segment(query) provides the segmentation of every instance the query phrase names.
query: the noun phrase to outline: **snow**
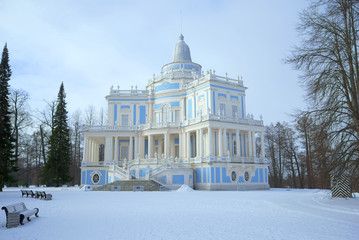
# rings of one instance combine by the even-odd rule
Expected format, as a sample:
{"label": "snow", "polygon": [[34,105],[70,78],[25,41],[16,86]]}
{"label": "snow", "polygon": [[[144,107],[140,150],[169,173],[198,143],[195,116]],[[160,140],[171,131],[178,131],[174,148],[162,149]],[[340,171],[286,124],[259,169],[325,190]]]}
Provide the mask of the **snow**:
{"label": "snow", "polygon": [[35,239],[138,239],[327,239],[358,239],[359,233],[359,199],[332,199],[328,190],[298,190],[272,189],[268,191],[219,191],[215,192],[190,190],[189,186],[183,186],[177,191],[151,192],[105,192],[83,191],[78,188],[40,188],[53,196],[53,200],[47,201],[29,198],[22,198],[19,189],[7,187],[4,192],[0,192],[0,207],[18,202],[24,202],[28,208],[39,207],[39,218],[33,217],[31,222],[25,221],[25,225],[9,229],[5,227],[6,222],[5,211],[0,212],[0,240]]}
{"label": "snow", "polygon": [[192,188],[185,184],[184,184],[176,191],[181,192],[189,192],[194,191]]}

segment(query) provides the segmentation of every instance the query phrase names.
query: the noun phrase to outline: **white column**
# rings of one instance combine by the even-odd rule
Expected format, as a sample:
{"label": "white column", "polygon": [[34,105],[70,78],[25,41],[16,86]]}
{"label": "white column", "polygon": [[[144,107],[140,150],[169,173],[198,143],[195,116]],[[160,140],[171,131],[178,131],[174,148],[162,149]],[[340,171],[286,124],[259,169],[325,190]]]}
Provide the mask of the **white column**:
{"label": "white column", "polygon": [[218,137],[218,149],[219,157],[221,157],[222,159],[223,155],[223,129],[221,128],[219,128]]}
{"label": "white column", "polygon": [[129,155],[128,160],[132,160],[133,158],[133,136],[130,136],[129,139]]}
{"label": "white column", "polygon": [[182,101],[181,114],[181,121],[184,122],[185,120],[185,112],[184,111],[185,107],[184,109],[185,103],[185,98],[184,97],[180,100]]}
{"label": "white column", "polygon": [[191,151],[190,136],[190,132],[187,132],[187,157],[188,159],[191,158]]}
{"label": "white column", "polygon": [[228,149],[227,134],[227,130],[225,127],[223,130],[224,145],[224,155],[227,156]]}
{"label": "white column", "polygon": [[254,156],[252,154],[252,132],[250,131],[248,131],[248,156],[250,157]]}
{"label": "white column", "polygon": [[194,156],[198,157],[199,155],[199,131],[197,128],[196,133],[196,155]]}
{"label": "white column", "polygon": [[[179,148],[178,153],[178,159],[181,160],[182,160],[182,147],[183,149],[182,140],[182,135],[181,131],[179,131],[178,136],[178,144]],[[176,146],[175,149],[174,153],[176,154]]]}
{"label": "white column", "polygon": [[169,155],[169,147],[170,145],[169,140],[170,138],[168,133],[167,131],[164,135],[164,149],[165,147],[164,151],[165,157],[167,160],[170,156]]}
{"label": "white column", "polygon": [[95,140],[94,142],[94,161],[98,162],[99,160],[99,146]]}
{"label": "white column", "polygon": [[148,135],[148,158],[152,158],[152,135]]}
{"label": "white column", "polygon": [[256,132],[252,132],[253,136],[252,137],[252,148],[253,156],[256,157],[257,157],[256,144]]}
{"label": "white column", "polygon": [[89,139],[89,147],[90,145],[89,152],[90,150],[89,161],[92,162],[93,162],[94,153],[93,140],[91,139]]}
{"label": "white column", "polygon": [[114,159],[115,163],[117,163],[119,158],[119,151],[118,147],[119,149],[119,144],[118,137],[115,137],[115,145],[114,150],[115,148]]}
{"label": "white column", "polygon": [[208,150],[209,156],[212,156],[212,131],[211,127],[208,127]]}
{"label": "white column", "polygon": [[142,155],[143,151],[142,149],[143,147],[143,139],[141,135],[140,134],[139,132],[138,139],[138,153],[140,154],[140,158],[143,158],[143,153]]}
{"label": "white column", "polygon": [[112,159],[112,137],[106,137],[105,140],[105,146],[104,161],[108,162],[112,160],[111,157]]}
{"label": "white column", "polygon": [[261,132],[261,156],[262,160],[263,160],[265,156],[264,145],[264,134],[265,133]]}
{"label": "white column", "polygon": [[89,158],[88,153],[89,153],[88,150],[89,146],[88,148],[88,138],[86,137],[84,137],[84,144],[83,153],[84,151],[83,157],[83,161],[86,162],[87,162]]}
{"label": "white column", "polygon": [[187,145],[186,138],[186,134],[183,129],[182,136],[182,143],[180,147],[180,148],[182,152],[182,156],[183,160],[186,159],[186,149]]}
{"label": "white column", "polygon": [[148,106],[149,108],[149,115],[148,120],[147,118],[148,123],[153,123],[154,122],[153,117],[152,106],[152,102],[149,102]]}
{"label": "white column", "polygon": [[246,150],[248,144],[246,140],[245,139],[246,137],[245,132],[242,132],[242,138],[241,145],[243,156],[244,158],[244,156],[248,157],[248,153],[247,148]]}
{"label": "white column", "polygon": [[199,133],[199,140],[198,138],[199,142],[199,146],[200,144],[199,148],[200,148],[199,154],[202,158],[203,154],[204,156],[203,151],[204,147],[203,144],[204,146],[203,141],[203,130],[204,129],[200,128]]}
{"label": "white column", "polygon": [[240,156],[240,144],[239,133],[239,129],[237,129],[236,132],[236,154],[237,152],[236,156]]}
{"label": "white column", "polygon": [[137,157],[137,153],[139,153],[139,135],[136,135],[135,138],[135,153],[134,154],[136,160]]}
{"label": "white column", "polygon": [[96,154],[96,143],[93,139],[92,143],[93,147],[92,145],[93,151],[93,156],[92,160],[93,162],[97,161]]}

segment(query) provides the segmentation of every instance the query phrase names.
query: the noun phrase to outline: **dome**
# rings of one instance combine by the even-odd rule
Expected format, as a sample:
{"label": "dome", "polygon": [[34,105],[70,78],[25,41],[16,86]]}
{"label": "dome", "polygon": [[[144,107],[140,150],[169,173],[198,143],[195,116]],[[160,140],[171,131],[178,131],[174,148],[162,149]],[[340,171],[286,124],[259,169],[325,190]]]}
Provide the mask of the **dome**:
{"label": "dome", "polygon": [[190,52],[190,50],[188,46],[183,40],[184,38],[182,34],[179,36],[179,41],[176,45],[174,51],[173,62],[192,62]]}

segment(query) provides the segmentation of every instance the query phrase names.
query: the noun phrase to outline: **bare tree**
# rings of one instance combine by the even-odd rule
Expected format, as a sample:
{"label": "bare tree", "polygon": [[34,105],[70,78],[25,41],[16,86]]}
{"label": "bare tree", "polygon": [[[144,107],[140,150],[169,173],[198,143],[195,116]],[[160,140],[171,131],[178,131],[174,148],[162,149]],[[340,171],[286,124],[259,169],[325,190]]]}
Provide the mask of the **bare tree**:
{"label": "bare tree", "polygon": [[303,73],[301,77],[303,86],[306,88],[308,100],[312,107],[308,112],[313,115],[320,123],[328,126],[328,132],[327,139],[334,148],[332,153],[332,157],[336,162],[336,166],[333,170],[339,172],[343,171],[357,173],[359,172],[359,71],[358,46],[359,1],[355,0],[318,0],[300,14],[300,24],[297,30],[302,34],[303,40],[301,46],[295,48],[291,56],[286,61],[294,66]]}
{"label": "bare tree", "polygon": [[57,102],[56,100],[48,101],[45,100],[46,104],[46,108],[41,112],[40,113],[38,118],[42,124],[43,128],[46,126],[51,129],[51,133],[53,129],[53,121],[56,110],[56,106]]}
{"label": "bare tree", "polygon": [[51,100],[53,101],[45,101],[46,105],[45,109],[38,114],[37,118],[39,122],[39,127],[38,125],[41,141],[41,152],[44,164],[47,162],[47,152],[48,148],[47,144],[50,136],[53,130],[53,121],[56,109],[56,104],[57,104],[56,100]]}
{"label": "bare tree", "polygon": [[96,118],[96,111],[94,106],[92,105],[88,106],[88,107],[85,112],[85,119],[86,125],[91,126],[92,126],[96,125],[97,121],[96,120],[97,116]]}
{"label": "bare tree", "polygon": [[11,89],[10,92],[10,106],[12,119],[13,129],[13,134],[15,141],[15,152],[16,164],[18,163],[19,157],[19,141],[21,132],[32,125],[32,119],[28,102],[29,98],[29,94],[25,91],[20,89]]}
{"label": "bare tree", "polygon": [[312,119],[305,115],[304,115],[298,119],[296,127],[302,140],[302,143],[305,150],[305,157],[308,187],[310,188],[314,188],[314,175],[313,170],[312,149],[312,130],[314,123]]}
{"label": "bare tree", "polygon": [[72,114],[70,121],[71,135],[71,141],[72,149],[71,147],[72,163],[72,183],[73,185],[81,183],[80,182],[80,168],[82,156],[82,146],[83,138],[81,130],[82,121],[82,117],[81,112],[79,109]]}
{"label": "bare tree", "polygon": [[104,109],[103,108],[102,106],[99,112],[99,125],[102,126],[106,125],[107,119],[106,117],[107,115]]}
{"label": "bare tree", "polygon": [[269,179],[272,186],[277,187],[283,187],[284,166],[285,160],[284,162],[284,157],[283,144],[285,143],[284,134],[284,128],[281,123],[277,122],[276,125],[270,124],[272,125],[267,126],[265,136],[265,141],[266,145],[267,155],[270,161],[269,173],[270,177]]}

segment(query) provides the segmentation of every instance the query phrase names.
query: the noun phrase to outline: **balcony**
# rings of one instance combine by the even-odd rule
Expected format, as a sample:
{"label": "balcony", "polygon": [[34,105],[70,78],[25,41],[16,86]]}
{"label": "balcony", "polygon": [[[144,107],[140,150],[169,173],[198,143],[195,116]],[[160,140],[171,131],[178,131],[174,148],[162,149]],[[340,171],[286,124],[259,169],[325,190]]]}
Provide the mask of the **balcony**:
{"label": "balcony", "polygon": [[221,115],[216,115],[210,114],[208,115],[198,116],[198,117],[182,122],[153,123],[141,124],[125,126],[120,126],[120,121],[116,125],[108,126],[110,125],[100,126],[83,126],[82,130],[85,131],[103,132],[110,131],[134,131],[154,129],[167,128],[176,128],[190,126],[190,125],[206,121],[217,121],[231,123],[236,123],[244,125],[257,126],[263,126],[263,120],[255,120],[251,118],[241,118],[229,117]]}

